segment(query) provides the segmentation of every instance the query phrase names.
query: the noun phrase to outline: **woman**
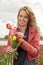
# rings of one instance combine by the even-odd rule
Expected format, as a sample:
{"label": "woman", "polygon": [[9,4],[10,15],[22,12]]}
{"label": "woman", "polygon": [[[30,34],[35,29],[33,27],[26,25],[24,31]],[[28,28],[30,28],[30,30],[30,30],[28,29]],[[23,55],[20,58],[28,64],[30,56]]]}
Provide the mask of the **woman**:
{"label": "woman", "polygon": [[[36,19],[34,14],[30,7],[24,6],[24,7],[20,8],[19,12],[18,12],[18,15],[17,15],[17,26],[19,26],[20,27],[20,31],[17,33],[19,37],[19,36],[22,37],[22,34],[28,37],[26,39],[22,39],[21,42],[20,42],[20,39],[19,39],[19,43],[21,43],[21,45],[19,47],[17,51],[18,51],[19,55],[18,55],[18,59],[17,60],[14,60],[14,65],[37,65],[35,64],[35,60],[39,54],[39,48],[40,48],[39,40],[40,40],[40,33],[39,33],[39,29],[38,30],[37,23],[36,23]],[[13,49],[12,49],[12,52],[13,52]],[[23,33],[21,34],[21,33]]]}

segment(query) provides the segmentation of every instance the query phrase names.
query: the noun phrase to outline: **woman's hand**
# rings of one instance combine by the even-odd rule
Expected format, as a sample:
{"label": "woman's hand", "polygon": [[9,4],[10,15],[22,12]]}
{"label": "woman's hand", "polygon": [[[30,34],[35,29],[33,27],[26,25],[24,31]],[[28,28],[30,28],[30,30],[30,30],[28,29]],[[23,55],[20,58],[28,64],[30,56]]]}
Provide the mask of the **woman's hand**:
{"label": "woman's hand", "polygon": [[17,39],[20,44],[25,41],[24,40],[23,38],[25,36],[20,32],[15,33],[17,34]]}
{"label": "woman's hand", "polygon": [[12,53],[18,49],[14,49],[10,46],[8,46],[6,50],[6,53]]}
{"label": "woman's hand", "polygon": [[24,35],[20,32],[18,32],[16,33],[19,38],[23,38]]}

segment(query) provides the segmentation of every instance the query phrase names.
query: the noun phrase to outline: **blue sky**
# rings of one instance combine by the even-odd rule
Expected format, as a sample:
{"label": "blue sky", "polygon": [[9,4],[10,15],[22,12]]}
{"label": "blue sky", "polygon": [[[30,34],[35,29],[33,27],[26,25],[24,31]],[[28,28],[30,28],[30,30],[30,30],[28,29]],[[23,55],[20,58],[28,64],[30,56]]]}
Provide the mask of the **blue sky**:
{"label": "blue sky", "polygon": [[34,14],[35,14],[38,25],[40,28],[40,33],[41,31],[43,35],[43,0],[0,0],[0,37],[4,37],[7,33],[8,35],[9,30],[7,28],[6,30],[6,25],[8,22],[12,24],[14,24],[14,26],[16,26],[17,18],[17,14],[20,7],[25,6],[26,6],[26,5],[31,7],[34,12]]}

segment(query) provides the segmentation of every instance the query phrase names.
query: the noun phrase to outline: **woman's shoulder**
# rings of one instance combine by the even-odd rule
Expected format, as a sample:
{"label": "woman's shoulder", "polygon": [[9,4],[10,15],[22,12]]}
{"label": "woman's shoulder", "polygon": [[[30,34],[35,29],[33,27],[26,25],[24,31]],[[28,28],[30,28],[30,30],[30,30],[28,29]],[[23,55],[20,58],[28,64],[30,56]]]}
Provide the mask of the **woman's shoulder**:
{"label": "woman's shoulder", "polygon": [[30,26],[29,28],[32,32],[33,31],[37,33],[40,33],[40,28],[38,26],[34,27]]}
{"label": "woman's shoulder", "polygon": [[37,26],[36,25],[35,31],[38,33],[40,33],[40,28]]}

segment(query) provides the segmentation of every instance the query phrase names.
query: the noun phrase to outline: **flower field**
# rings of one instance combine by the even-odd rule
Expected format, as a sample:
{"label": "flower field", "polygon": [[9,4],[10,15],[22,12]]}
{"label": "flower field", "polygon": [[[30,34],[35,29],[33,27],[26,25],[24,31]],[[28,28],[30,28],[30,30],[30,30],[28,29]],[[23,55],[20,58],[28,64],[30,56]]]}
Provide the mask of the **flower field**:
{"label": "flower field", "polygon": [[40,45],[40,55],[39,56],[36,60],[36,65],[43,65],[43,45]]}

